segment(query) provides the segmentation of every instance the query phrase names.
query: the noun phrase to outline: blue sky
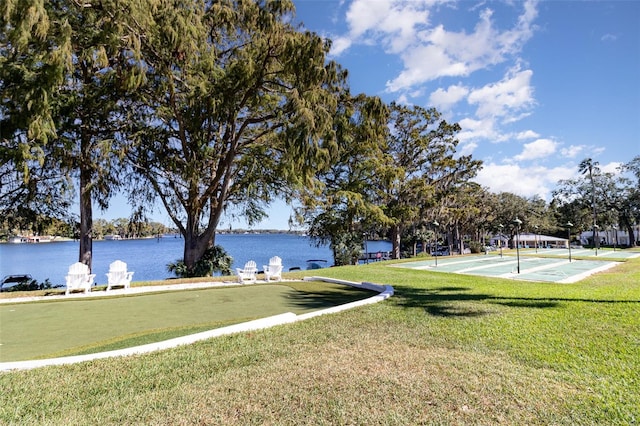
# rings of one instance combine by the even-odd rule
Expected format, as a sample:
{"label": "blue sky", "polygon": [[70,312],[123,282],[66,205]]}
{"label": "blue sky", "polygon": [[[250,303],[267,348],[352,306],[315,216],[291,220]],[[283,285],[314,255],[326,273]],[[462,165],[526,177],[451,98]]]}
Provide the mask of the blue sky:
{"label": "blue sky", "polygon": [[[295,20],[305,28],[333,41],[331,57],[349,71],[349,82],[352,92],[379,96],[384,100],[437,108],[448,121],[461,124],[458,151],[484,161],[484,167],[475,180],[495,192],[507,191],[526,197],[537,195],[548,200],[558,180],[578,176],[578,162],[590,156],[603,170],[613,172],[617,166],[640,154],[640,1],[547,1],[347,0],[294,0],[297,11]],[[278,202],[270,211],[270,218],[255,228],[288,229],[290,208]],[[108,218],[129,216],[114,207],[103,216]],[[166,223],[166,216],[159,212],[153,216]],[[247,227],[241,222],[233,222],[233,227]]]}

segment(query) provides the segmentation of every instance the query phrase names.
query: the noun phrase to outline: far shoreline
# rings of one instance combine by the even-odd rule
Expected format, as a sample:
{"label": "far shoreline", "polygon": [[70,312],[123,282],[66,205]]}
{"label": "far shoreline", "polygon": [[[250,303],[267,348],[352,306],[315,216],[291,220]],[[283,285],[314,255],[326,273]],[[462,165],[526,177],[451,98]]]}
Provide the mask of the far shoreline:
{"label": "far shoreline", "polygon": [[[80,239],[70,237],[47,235],[40,236],[28,235],[15,235],[8,238],[0,239],[0,244],[41,244],[57,242],[76,242]],[[223,230],[221,229],[216,231],[216,235],[233,235],[250,234],[254,235],[265,234],[269,235],[278,234],[288,234],[306,236],[306,231],[298,230],[257,229],[255,230],[248,229]],[[114,234],[109,234],[93,238],[92,241],[107,241],[130,240],[140,240],[160,238],[178,237],[182,238],[180,232],[167,232],[160,235],[151,235],[130,237]],[[12,239],[21,239],[21,241],[12,241]],[[119,238],[107,238],[116,236]]]}

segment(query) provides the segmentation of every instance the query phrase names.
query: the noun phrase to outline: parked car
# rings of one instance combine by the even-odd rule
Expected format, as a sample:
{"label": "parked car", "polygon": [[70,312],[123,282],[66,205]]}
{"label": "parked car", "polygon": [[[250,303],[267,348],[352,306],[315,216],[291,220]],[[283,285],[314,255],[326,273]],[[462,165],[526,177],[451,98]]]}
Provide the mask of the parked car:
{"label": "parked car", "polygon": [[433,250],[432,252],[432,256],[446,256],[450,255],[449,248],[447,247],[440,247],[436,250]]}
{"label": "parked car", "polygon": [[12,291],[21,290],[35,290],[39,288],[37,283],[32,279],[31,275],[25,274],[18,274],[16,275],[9,275],[5,276],[0,284],[0,292]]}

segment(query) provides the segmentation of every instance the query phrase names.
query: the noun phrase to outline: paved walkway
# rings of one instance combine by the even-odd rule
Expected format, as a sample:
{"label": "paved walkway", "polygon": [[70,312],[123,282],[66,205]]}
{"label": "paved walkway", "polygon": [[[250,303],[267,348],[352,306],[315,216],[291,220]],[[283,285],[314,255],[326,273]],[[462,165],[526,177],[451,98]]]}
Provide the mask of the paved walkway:
{"label": "paved walkway", "polygon": [[[127,289],[114,289],[107,291],[103,290],[97,291],[92,291],[88,293],[75,292],[65,296],[64,292],[42,296],[32,296],[0,299],[0,304],[5,303],[15,303],[41,301],[65,300],[81,298],[98,297],[144,293],[169,291],[210,288],[228,286],[252,285],[247,283],[241,284],[236,281],[219,281],[217,282],[207,282],[145,286],[138,287],[134,286]],[[254,284],[267,283],[267,281],[259,280]],[[277,283],[274,280],[269,283]]]}

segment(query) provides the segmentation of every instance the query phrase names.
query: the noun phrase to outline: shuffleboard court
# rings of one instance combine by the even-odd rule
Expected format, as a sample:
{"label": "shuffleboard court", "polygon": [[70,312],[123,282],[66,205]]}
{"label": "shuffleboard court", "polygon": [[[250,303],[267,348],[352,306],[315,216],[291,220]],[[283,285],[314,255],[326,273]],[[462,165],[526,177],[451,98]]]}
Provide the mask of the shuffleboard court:
{"label": "shuffleboard court", "polygon": [[[573,249],[572,247],[571,252],[572,256],[584,258],[589,258],[594,260],[603,258],[606,259],[630,259],[640,257],[640,253],[631,251],[619,250],[610,250],[612,249],[603,250],[587,249],[581,248]],[[555,249],[540,249],[536,252],[532,249],[527,249],[521,250],[521,254],[526,256],[531,255],[535,256],[538,255],[560,257],[568,258],[569,250],[567,249],[553,248]]]}
{"label": "shuffleboard court", "polygon": [[590,275],[617,266],[620,262],[601,260],[573,260],[545,257],[520,256],[519,262],[517,256],[507,255],[502,256],[492,255],[480,255],[449,258],[438,257],[436,266],[436,258],[412,262],[391,265],[396,267],[443,272],[513,279],[517,280],[568,283],[576,282]]}

